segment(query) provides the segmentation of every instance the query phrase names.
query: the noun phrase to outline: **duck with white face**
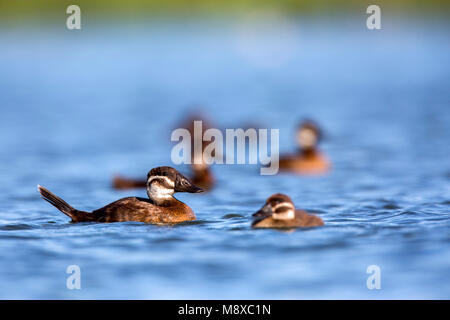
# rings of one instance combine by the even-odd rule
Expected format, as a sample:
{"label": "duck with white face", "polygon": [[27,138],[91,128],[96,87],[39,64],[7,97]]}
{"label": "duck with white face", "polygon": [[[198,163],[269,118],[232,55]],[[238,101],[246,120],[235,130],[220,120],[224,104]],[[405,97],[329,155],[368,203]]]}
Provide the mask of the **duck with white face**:
{"label": "duck with white face", "polygon": [[148,199],[136,197],[129,197],[118,200],[99,209],[89,212],[77,210],[60,198],[41,186],[37,187],[43,199],[50,203],[72,219],[72,222],[115,222],[134,221],[158,224],[173,224],[197,219],[191,208],[174,197],[174,193],[179,192],[197,193],[204,191],[192,183],[174,168],[165,166],[152,169],[148,174],[146,183]]}
{"label": "duck with white face", "polygon": [[306,211],[296,209],[291,199],[286,195],[277,193],[279,194],[274,194],[267,199],[265,204],[260,210],[253,214],[252,228],[286,228],[309,227],[323,226],[324,224],[323,220],[317,216],[308,214]]}
{"label": "duck with white face", "polygon": [[296,141],[298,145],[298,152],[294,154],[280,156],[279,165],[280,170],[289,171],[301,174],[322,174],[328,171],[331,167],[327,158],[322,154],[318,148],[319,143],[322,138],[322,133],[319,127],[313,121],[304,121],[299,126],[296,133]]}

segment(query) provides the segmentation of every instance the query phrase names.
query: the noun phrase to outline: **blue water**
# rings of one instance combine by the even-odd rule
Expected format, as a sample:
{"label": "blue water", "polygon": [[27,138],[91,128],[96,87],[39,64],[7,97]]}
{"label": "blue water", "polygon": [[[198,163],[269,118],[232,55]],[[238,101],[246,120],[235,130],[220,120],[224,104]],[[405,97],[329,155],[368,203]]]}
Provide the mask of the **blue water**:
{"label": "blue water", "polygon": [[[450,57],[449,25],[441,22],[385,18],[382,31],[367,31],[364,18],[289,21],[280,27],[255,28],[240,20],[183,22],[167,21],[131,24],[84,24],[81,31],[66,31],[63,25],[15,29],[3,26],[0,32],[0,298],[86,299],[245,298],[253,299],[334,298],[450,298]],[[303,116],[315,118],[323,127],[327,136],[321,148],[333,162],[333,172],[323,177],[301,177],[288,175],[260,176],[257,166],[214,166],[218,186],[211,193],[178,195],[197,213],[198,221],[174,226],[157,226],[138,223],[95,224],[70,224],[67,217],[39,198],[36,187],[39,182],[77,208],[90,211],[127,195],[145,196],[145,190],[115,191],[110,186],[114,173],[144,178],[148,170],[158,165],[170,165],[170,132],[190,109],[199,105],[218,128],[238,128],[253,124],[266,128],[280,128],[281,152],[293,150],[293,130]],[[288,193],[298,207],[316,214],[327,223],[323,228],[286,232],[250,229],[250,216],[274,192]],[[77,264],[81,269],[81,290],[66,289],[66,267]],[[381,290],[369,290],[366,286],[368,265],[381,267]]]}

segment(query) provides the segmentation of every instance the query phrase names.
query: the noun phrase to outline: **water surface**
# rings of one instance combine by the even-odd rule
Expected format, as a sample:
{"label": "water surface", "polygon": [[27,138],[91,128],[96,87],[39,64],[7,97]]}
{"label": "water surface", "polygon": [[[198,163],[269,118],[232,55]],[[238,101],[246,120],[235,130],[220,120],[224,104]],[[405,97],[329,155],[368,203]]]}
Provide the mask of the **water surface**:
{"label": "water surface", "polygon": [[[271,32],[259,33],[244,23],[141,24],[133,26],[104,25],[76,32],[47,29],[0,30],[0,173],[0,298],[87,299],[118,299],[213,298],[217,299],[370,298],[450,298],[450,90],[448,24],[386,21],[381,31],[370,32],[359,19],[328,21],[295,21],[281,27],[281,36]],[[138,223],[94,224],[70,224],[67,217],[39,198],[36,187],[39,182],[77,208],[90,211],[127,195],[145,196],[145,190],[114,191],[109,185],[115,172],[143,178],[151,167],[170,164],[170,132],[192,105],[202,105],[218,128],[236,128],[254,124],[266,128],[279,128],[282,153],[293,149],[293,130],[302,116],[312,117],[322,124],[327,135],[322,148],[334,164],[331,174],[319,177],[301,177],[288,175],[260,176],[257,166],[214,166],[218,187],[206,194],[179,194],[179,199],[191,205],[199,220],[175,226],[157,226]],[[296,205],[320,216],[326,223],[325,227],[289,232],[250,229],[250,216],[274,192],[290,194]],[[65,272],[68,265],[79,265],[82,273],[82,290],[67,290]],[[382,277],[380,290],[367,290],[368,265],[379,265]]]}

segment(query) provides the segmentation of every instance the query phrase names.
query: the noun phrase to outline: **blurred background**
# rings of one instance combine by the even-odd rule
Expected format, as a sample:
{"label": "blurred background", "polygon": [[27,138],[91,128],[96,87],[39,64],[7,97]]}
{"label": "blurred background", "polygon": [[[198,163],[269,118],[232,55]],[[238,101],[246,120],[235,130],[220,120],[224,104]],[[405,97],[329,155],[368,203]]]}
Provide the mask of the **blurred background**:
{"label": "blurred background", "polygon": [[[440,298],[450,298],[450,216],[450,82],[449,1],[257,1],[230,0],[168,1],[0,1],[0,252],[0,299],[123,299],[160,298],[203,299]],[[326,137],[321,148],[332,162],[333,170],[327,175],[309,178],[286,174],[262,177],[257,166],[213,166],[218,186],[205,195],[179,195],[196,212],[199,221],[166,228],[138,223],[98,224],[69,224],[68,218],[40,199],[35,187],[39,182],[77,208],[91,211],[119,198],[132,195],[145,196],[145,189],[118,191],[111,188],[113,174],[143,177],[154,166],[170,165],[170,132],[193,110],[201,110],[217,128],[238,128],[250,125],[280,129],[281,153],[295,150],[295,128],[303,117],[313,118],[322,126]],[[282,192],[291,196],[297,206],[320,216],[326,222],[326,227],[285,233],[272,230],[252,231],[249,219],[271,193]],[[82,290],[66,289],[66,267],[79,264],[82,274]],[[81,7],[81,30],[66,29],[66,8],[73,3]],[[366,8],[373,3],[381,7],[381,30],[368,30]],[[379,265],[382,277],[380,290],[367,290],[368,265]]]}

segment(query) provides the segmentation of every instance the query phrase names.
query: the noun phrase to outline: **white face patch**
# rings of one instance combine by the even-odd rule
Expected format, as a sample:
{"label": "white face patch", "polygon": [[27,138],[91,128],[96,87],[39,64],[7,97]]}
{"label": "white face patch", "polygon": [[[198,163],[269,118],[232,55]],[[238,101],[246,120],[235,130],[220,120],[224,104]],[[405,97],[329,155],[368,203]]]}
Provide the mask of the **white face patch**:
{"label": "white face patch", "polygon": [[274,206],[273,209],[275,211],[279,208],[285,207],[291,209],[295,209],[294,205],[291,203],[287,202],[284,202],[280,203]]}
{"label": "white face patch", "polygon": [[[153,200],[157,203],[167,200],[171,199],[174,193],[175,184],[172,180],[165,176],[151,176],[147,182],[147,193],[149,198]],[[160,183],[162,179],[168,185],[172,187],[168,188]]]}
{"label": "white face patch", "polygon": [[[293,204],[288,202],[282,202],[273,207],[274,214],[273,212],[272,217],[272,218],[278,220],[286,220],[293,219],[295,216],[295,208]],[[281,208],[285,208],[288,210],[284,210],[280,213],[278,213],[274,212]]]}
{"label": "white face patch", "polygon": [[278,214],[277,213],[273,213],[272,215],[272,218],[276,220],[289,220],[294,218],[295,216],[295,211],[293,210],[288,210]]}
{"label": "white face patch", "polygon": [[148,178],[147,184],[150,185],[153,180],[160,179],[165,180],[167,184],[173,188],[174,188],[175,184],[172,180],[165,176],[152,176]]}
{"label": "white face patch", "polygon": [[299,130],[301,131],[297,133],[297,141],[299,145],[303,148],[310,148],[314,147],[317,143],[317,137],[316,133],[312,130],[307,128]]}

